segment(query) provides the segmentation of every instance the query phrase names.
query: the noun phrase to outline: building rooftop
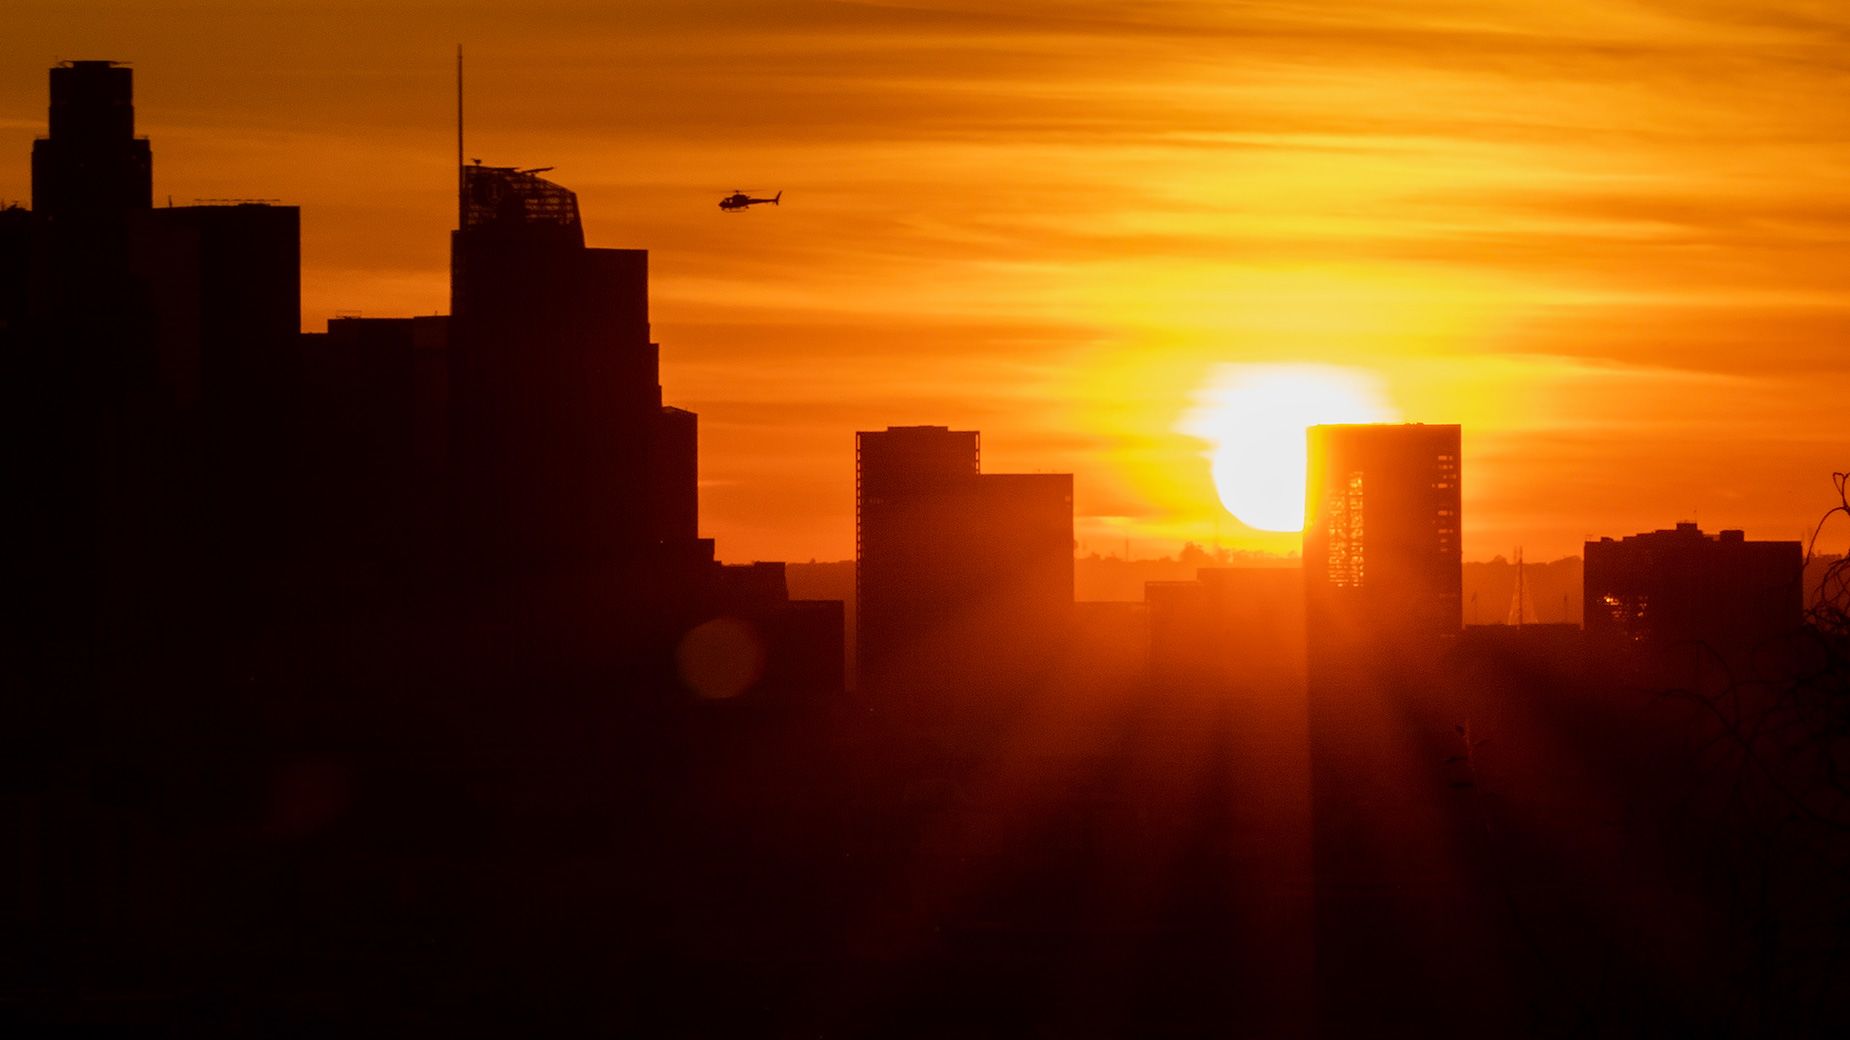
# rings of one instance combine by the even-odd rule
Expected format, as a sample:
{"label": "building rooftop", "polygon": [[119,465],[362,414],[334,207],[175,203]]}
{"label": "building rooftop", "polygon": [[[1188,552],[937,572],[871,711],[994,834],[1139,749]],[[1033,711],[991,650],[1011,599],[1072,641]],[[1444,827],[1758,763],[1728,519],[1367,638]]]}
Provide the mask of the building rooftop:
{"label": "building rooftop", "polygon": [[1632,542],[1647,540],[1656,541],[1673,541],[1683,543],[1709,542],[1720,543],[1745,543],[1744,530],[1726,529],[1713,534],[1706,534],[1700,530],[1698,524],[1693,522],[1679,522],[1672,528],[1624,536],[1618,540],[1609,536],[1599,538],[1599,543]]}

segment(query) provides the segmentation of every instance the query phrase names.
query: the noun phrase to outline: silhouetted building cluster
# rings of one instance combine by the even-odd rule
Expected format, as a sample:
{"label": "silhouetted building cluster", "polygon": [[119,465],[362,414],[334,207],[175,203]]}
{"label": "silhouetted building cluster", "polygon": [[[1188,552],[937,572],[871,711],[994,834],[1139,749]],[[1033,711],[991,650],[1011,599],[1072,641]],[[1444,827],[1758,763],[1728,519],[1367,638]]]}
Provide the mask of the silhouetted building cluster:
{"label": "silhouetted building cluster", "polygon": [[[1309,468],[1303,559],[1311,646],[1337,650],[1397,645],[1396,657],[1405,660],[1413,648],[1458,635],[1462,626],[1460,444],[1458,426],[1372,424],[1312,427],[1308,432]],[[1583,590],[1586,641],[1608,652],[1627,645],[1643,650],[1694,644],[1725,652],[1744,649],[1793,633],[1802,623],[1804,598],[1802,546],[1796,542],[1748,542],[1740,530],[1705,536],[1693,523],[1679,523],[1674,529],[1585,543]],[[1519,621],[1535,611],[1521,582],[1520,564],[1509,628],[1534,628]],[[1551,625],[1530,634],[1530,641],[1560,644],[1567,626]],[[1489,631],[1492,626],[1477,626],[1486,638],[1517,639]]]}
{"label": "silhouetted building cluster", "polygon": [[790,603],[780,580],[742,584],[715,560],[712,540],[698,537],[697,416],[661,402],[658,346],[650,340],[646,251],[586,248],[575,194],[526,170],[472,165],[459,171],[458,227],[452,241],[452,315],[423,318],[334,318],[324,334],[300,333],[300,211],[264,201],[152,208],[150,143],[134,135],[131,69],[111,62],[80,61],[53,68],[50,134],[33,148],[33,209],[0,217],[0,268],[10,275],[0,325],[15,362],[20,483],[26,502],[12,554],[36,603],[65,600],[50,629],[108,645],[114,634],[159,631],[162,613],[193,632],[260,629],[392,602],[523,648],[501,662],[516,671],[523,652],[598,662],[625,675],[630,697],[672,693],[679,640],[706,621],[726,615],[755,630],[785,678],[840,691],[841,633],[826,633],[828,609]]}
{"label": "silhouetted building cluster", "polygon": [[[151,632],[218,619],[242,626],[336,610],[356,597],[407,603],[429,598],[478,631],[578,633],[546,650],[652,663],[649,684],[670,685],[680,638],[710,619],[736,614],[781,646],[769,659],[828,657],[841,636],[812,636],[828,609],[793,604],[778,581],[742,581],[698,532],[697,415],[664,404],[649,321],[647,252],[587,247],[576,195],[532,170],[471,164],[460,169],[450,316],[332,319],[325,333],[300,334],[300,211],[268,202],[152,207],[150,144],[135,135],[131,69],[83,60],[53,68],[50,133],[33,146],[33,208],[0,211],[0,331],[14,360],[11,461],[29,505],[14,515],[11,565],[44,633]],[[857,670],[869,688],[942,688],[1019,674],[1072,631],[1072,476],[981,473],[977,432],[896,426],[857,435]],[[1459,427],[1385,424],[1313,427],[1301,589],[1312,644],[1338,647],[1451,638],[1462,626]],[[1797,609],[1784,584],[1795,546],[1759,550],[1733,533],[1706,539],[1678,531],[1588,544],[1587,631],[1654,643],[1791,627]],[[1153,665],[1169,668],[1230,632],[1226,603],[1270,602],[1273,617],[1296,613],[1295,595],[1228,594],[1207,578],[1150,592],[1146,636]],[[841,686],[827,668],[803,667],[827,689]]]}
{"label": "silhouetted building cluster", "polygon": [[863,688],[953,689],[994,683],[1032,671],[1066,634],[1073,602],[1073,483],[1071,474],[985,474],[980,471],[980,434],[935,426],[918,426],[857,433],[857,590],[859,672]]}
{"label": "silhouetted building cluster", "polygon": [[[32,149],[33,207],[0,209],[0,455],[10,494],[3,520],[4,658],[23,695],[6,699],[0,725],[10,769],[0,783],[10,895],[0,906],[8,1002],[17,981],[47,995],[34,1004],[92,1016],[95,1003],[61,986],[153,992],[142,1022],[186,1019],[185,994],[251,957],[270,966],[244,976],[258,991],[319,958],[353,972],[371,949],[412,939],[432,917],[476,929],[475,954],[495,946],[480,909],[507,889],[484,875],[485,856],[549,865],[589,855],[613,873],[676,863],[698,828],[650,801],[688,800],[706,781],[681,739],[826,715],[844,694],[844,604],[791,599],[783,563],[721,564],[699,531],[697,416],[662,402],[644,251],[586,248],[574,194],[527,171],[474,165],[460,170],[450,315],[331,319],[325,332],[301,332],[300,211],[264,200],[153,207],[150,142],[135,135],[131,69],[113,62],[79,60],[52,69],[50,133]],[[628,899],[691,905],[665,866],[655,884],[586,893],[576,910],[647,920]],[[390,963],[415,972],[435,961],[400,952]]]}
{"label": "silhouetted building cluster", "polygon": [[[0,208],[0,460],[6,474],[4,656],[19,692],[0,701],[0,1021],[193,1033],[523,1031],[720,1035],[1304,1035],[1788,1032],[1842,1019],[1850,824],[1840,765],[1850,651],[1816,624],[1799,657],[1764,652],[1803,623],[1799,546],[1689,526],[1586,545],[1583,628],[1526,608],[1525,571],[1498,565],[1519,625],[1465,627],[1459,426],[1394,424],[1312,427],[1301,566],[1238,567],[1193,547],[1137,602],[1075,602],[1073,475],[983,473],[977,431],[908,425],[857,433],[854,564],[721,563],[699,527],[698,416],[663,402],[644,251],[587,247],[576,195],[530,168],[461,166],[448,315],[330,319],[324,332],[300,332],[300,212],[268,201],[153,207],[149,142],[135,136],[130,69],[83,60],[53,68],[50,133],[32,149],[33,208]],[[1738,666],[1719,697],[1693,682],[1664,697],[1628,665],[1693,645]],[[860,690],[844,689],[850,600]]]}

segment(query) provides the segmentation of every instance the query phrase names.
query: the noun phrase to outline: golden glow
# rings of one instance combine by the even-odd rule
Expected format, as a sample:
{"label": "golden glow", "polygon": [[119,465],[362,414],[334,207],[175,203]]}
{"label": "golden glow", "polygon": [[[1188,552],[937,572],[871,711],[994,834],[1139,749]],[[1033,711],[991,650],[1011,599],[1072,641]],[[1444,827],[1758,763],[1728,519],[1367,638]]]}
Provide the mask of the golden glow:
{"label": "golden glow", "polygon": [[1213,482],[1224,508],[1247,526],[1266,531],[1285,532],[1302,530],[1304,519],[1306,451],[1306,429],[1315,424],[1395,421],[1397,417],[1376,377],[1364,371],[1331,365],[1219,365],[1196,395],[1196,407],[1183,418],[1181,431],[1208,441]]}
{"label": "golden glow", "polygon": [[[469,153],[490,163],[556,166],[552,178],[579,192],[590,245],[651,249],[652,312],[667,400],[700,413],[701,523],[727,559],[843,559],[854,553],[852,431],[918,422],[982,429],[986,469],[1076,473],[1075,534],[1087,551],[1171,554],[1186,540],[1258,552],[1295,553],[1299,538],[1231,524],[1216,504],[1208,458],[1176,422],[1215,365],[1277,361],[1355,366],[1379,375],[1407,420],[1464,424],[1464,552],[1483,559],[1521,543],[1538,560],[1576,552],[1589,534],[1650,530],[1694,513],[1765,539],[1808,532],[1843,454],[1842,416],[1823,389],[1844,382],[1850,181],[1817,174],[1850,164],[1842,117],[1841,33],[1818,0],[1711,0],[1690,4],[1543,4],[1513,0],[1233,4],[1211,1],[1016,0],[1003,16],[972,0],[680,0],[374,3],[359,34],[346,4],[252,4],[247,0],[12,0],[0,97],[0,200],[29,200],[32,139],[45,130],[45,65],[54,56],[133,60],[139,130],[153,139],[156,201],[260,195],[302,205],[304,325],[316,332],[333,313],[431,314],[448,308],[454,45],[469,53]],[[734,221],[711,198],[740,185],[785,190],[781,208]]]}

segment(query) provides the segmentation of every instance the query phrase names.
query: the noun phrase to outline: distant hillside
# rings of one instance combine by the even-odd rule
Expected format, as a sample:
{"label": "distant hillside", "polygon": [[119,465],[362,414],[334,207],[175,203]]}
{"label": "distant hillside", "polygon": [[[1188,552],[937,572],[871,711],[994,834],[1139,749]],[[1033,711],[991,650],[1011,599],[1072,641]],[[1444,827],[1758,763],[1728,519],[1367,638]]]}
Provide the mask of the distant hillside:
{"label": "distant hillside", "polygon": [[[1523,620],[1529,623],[1582,623],[1583,560],[1576,555],[1545,563],[1525,562],[1521,569],[1521,582],[1528,608]],[[1513,623],[1516,619],[1514,605],[1518,582],[1518,566],[1499,555],[1490,561],[1468,562],[1463,565],[1463,619],[1466,624],[1494,624]]]}

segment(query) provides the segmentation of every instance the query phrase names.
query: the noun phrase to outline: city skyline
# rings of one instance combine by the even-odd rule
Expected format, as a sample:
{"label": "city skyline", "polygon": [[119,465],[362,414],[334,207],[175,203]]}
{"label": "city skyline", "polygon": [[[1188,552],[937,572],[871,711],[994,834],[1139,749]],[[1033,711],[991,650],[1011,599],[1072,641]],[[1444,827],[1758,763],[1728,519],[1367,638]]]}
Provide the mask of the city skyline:
{"label": "city skyline", "polygon": [[[1022,431],[1073,402],[1003,378],[968,386],[966,424],[850,424],[854,560],[802,565],[719,553],[738,525],[702,491],[702,460],[745,461],[766,531],[829,479],[820,461],[773,439],[728,457],[729,402],[691,402],[675,391],[673,333],[654,319],[655,253],[600,243],[572,178],[456,148],[447,313],[338,316],[302,332],[306,208],[262,196],[156,202],[166,148],[130,65],[85,58],[50,65],[46,132],[30,145],[31,207],[0,206],[0,330],[9,485],[1,646],[20,692],[0,700],[7,756],[0,1004],[28,1026],[128,1025],[190,1033],[561,1026],[572,1032],[909,1036],[1808,1034],[1843,1017],[1850,851],[1850,560],[1840,554],[1847,474],[1836,467],[1815,545],[1684,522],[1638,530],[1621,501],[1592,507],[1582,559],[1466,562],[1472,519],[1509,474],[1471,450],[1475,427],[1398,396],[1388,364],[1214,362],[1179,420],[1227,511],[1301,543],[1301,560],[1227,549],[1217,535],[1155,562],[1086,555],[1077,490],[1111,473]],[[1637,424],[1582,476],[1655,488]],[[734,228],[795,209],[782,186],[724,196]],[[892,373],[852,406],[892,414],[912,384]],[[839,417],[797,395],[778,421],[823,430]],[[826,381],[839,370],[768,352],[758,366]],[[1133,399],[1151,384],[1126,372],[1117,395]],[[1020,423],[983,409],[1009,393]]]}
{"label": "city skyline", "polygon": [[[652,250],[665,393],[702,416],[702,511],[726,558],[847,559],[853,551],[852,431],[897,423],[946,423],[991,434],[998,468],[1076,473],[1076,538],[1091,551],[1166,556],[1186,541],[1283,552],[1297,536],[1251,533],[1217,506],[1203,442],[1177,429],[1219,368],[1299,359],[1365,369],[1380,378],[1404,419],[1465,425],[1465,558],[1573,556],[1588,536],[1692,521],[1782,540],[1801,536],[1826,502],[1835,434],[1828,411],[1791,407],[1837,372],[1832,188],[1806,175],[1840,147],[1817,121],[1834,82],[1803,59],[1825,44],[1830,17],[1753,18],[1724,4],[1697,16],[1642,7],[1587,13],[1571,30],[1520,6],[1491,7],[1470,27],[1432,6],[1386,13],[1335,4],[1314,24],[1284,8],[1237,16],[1179,3],[1128,16],[1031,6],[1005,19],[927,5],[631,5],[609,16],[567,6],[517,27],[484,7],[437,19],[388,6],[369,32],[334,38],[338,15],[93,5],[94,24],[73,41],[67,15],[22,19],[0,86],[0,146],[18,155],[43,128],[42,67],[55,57],[134,61],[158,201],[260,196],[303,206],[305,329],[338,312],[403,316],[445,310],[447,230],[452,226],[452,46],[468,49],[471,151],[491,164],[550,166],[584,198],[589,244]],[[734,186],[787,192],[777,211],[721,216],[711,202]],[[1468,36],[1511,62],[1499,72],[1449,46]],[[26,199],[25,169],[0,170],[0,198]],[[1103,41],[1121,44],[1110,67],[1075,60]],[[1682,90],[1705,59],[1735,71]],[[1406,81],[1405,100],[1367,88]],[[1418,108],[1444,100],[1446,120]]]}

